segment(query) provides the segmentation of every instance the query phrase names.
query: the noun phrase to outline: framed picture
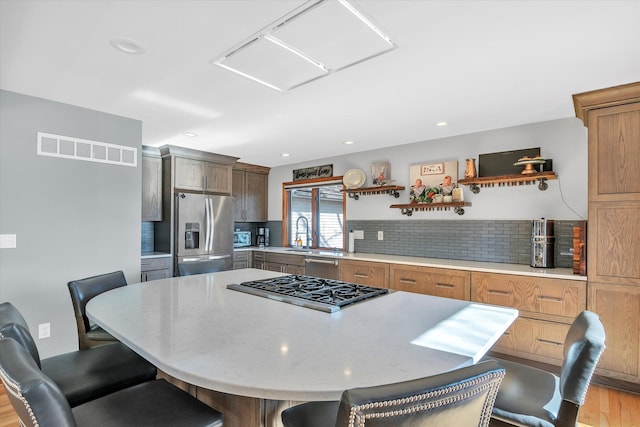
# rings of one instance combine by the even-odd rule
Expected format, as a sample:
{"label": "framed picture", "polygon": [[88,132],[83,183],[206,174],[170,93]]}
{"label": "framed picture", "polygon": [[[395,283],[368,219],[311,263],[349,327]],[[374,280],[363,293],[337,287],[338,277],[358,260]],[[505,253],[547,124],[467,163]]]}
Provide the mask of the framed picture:
{"label": "framed picture", "polygon": [[377,162],[371,164],[371,171],[372,181],[373,185],[385,185],[391,182],[390,169],[390,162]]}
{"label": "framed picture", "polygon": [[450,160],[452,161],[434,162],[425,162],[418,164],[410,165],[410,183],[411,185],[409,195],[411,203],[428,203],[437,202],[452,195],[453,189],[457,187],[458,177],[458,160]]}

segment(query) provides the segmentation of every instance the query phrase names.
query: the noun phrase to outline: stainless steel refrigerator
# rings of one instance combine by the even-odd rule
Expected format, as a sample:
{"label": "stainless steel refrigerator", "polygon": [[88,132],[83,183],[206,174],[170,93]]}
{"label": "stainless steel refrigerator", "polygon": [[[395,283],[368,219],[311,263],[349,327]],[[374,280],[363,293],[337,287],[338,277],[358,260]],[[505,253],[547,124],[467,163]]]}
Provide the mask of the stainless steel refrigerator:
{"label": "stainless steel refrigerator", "polygon": [[186,193],[178,193],[176,206],[177,232],[175,238],[177,262],[176,267],[182,263],[200,262],[217,259],[224,260],[225,269],[232,269],[233,261],[233,229],[234,225],[233,208],[233,198],[229,196],[221,196]]}

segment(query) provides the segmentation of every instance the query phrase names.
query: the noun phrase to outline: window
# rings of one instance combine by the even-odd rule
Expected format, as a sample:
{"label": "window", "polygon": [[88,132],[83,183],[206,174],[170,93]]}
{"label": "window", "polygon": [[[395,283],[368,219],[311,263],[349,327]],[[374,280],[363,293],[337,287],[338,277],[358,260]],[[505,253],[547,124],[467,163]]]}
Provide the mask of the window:
{"label": "window", "polygon": [[283,183],[283,199],[284,203],[283,216],[283,244],[294,247],[297,241],[306,247],[317,248],[344,249],[345,243],[345,193],[340,190],[344,188],[340,177],[330,177],[332,178]]}

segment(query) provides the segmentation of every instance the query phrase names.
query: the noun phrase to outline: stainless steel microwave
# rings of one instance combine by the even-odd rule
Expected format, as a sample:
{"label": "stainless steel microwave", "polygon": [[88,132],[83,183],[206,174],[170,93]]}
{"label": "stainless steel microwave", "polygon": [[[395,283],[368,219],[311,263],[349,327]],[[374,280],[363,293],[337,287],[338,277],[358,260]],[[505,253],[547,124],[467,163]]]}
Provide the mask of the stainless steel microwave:
{"label": "stainless steel microwave", "polygon": [[233,246],[236,247],[244,247],[251,246],[252,244],[252,233],[249,231],[236,231],[238,232],[234,232],[234,237]]}

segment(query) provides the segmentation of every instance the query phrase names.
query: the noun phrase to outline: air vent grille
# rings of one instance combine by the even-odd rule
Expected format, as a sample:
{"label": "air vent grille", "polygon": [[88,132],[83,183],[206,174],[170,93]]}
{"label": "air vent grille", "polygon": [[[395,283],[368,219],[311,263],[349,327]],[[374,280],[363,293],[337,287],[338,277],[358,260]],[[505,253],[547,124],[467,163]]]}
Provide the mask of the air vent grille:
{"label": "air vent grille", "polygon": [[37,149],[37,155],[69,158],[79,160],[113,164],[126,166],[137,167],[137,148],[70,137],[38,132]]}

